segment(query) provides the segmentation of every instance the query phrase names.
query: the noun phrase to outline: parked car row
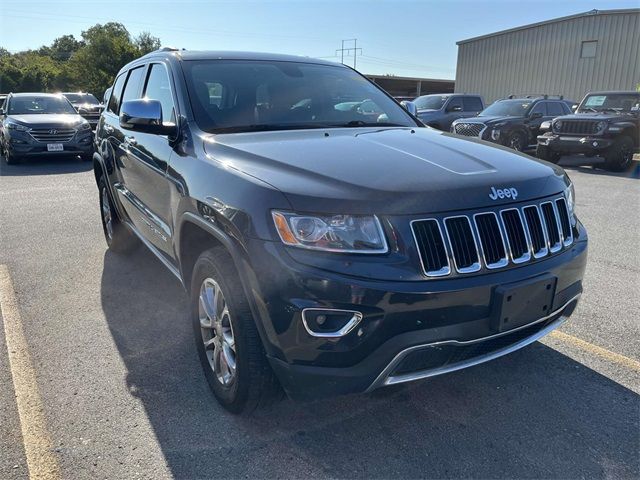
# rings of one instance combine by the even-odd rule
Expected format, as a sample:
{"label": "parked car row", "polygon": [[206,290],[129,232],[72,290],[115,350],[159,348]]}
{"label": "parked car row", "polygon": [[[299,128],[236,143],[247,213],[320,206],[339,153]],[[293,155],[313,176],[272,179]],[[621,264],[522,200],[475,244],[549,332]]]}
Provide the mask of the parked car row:
{"label": "parked car row", "polygon": [[631,165],[634,152],[640,151],[640,92],[590,92],[579,105],[572,101],[548,95],[509,97],[497,101],[485,108],[481,96],[466,94],[432,94],[419,97],[412,101],[416,115],[425,125],[462,136],[478,138],[520,151],[534,150],[538,158],[557,163],[562,155],[570,155],[601,156],[605,159],[604,168],[615,171],[625,170]]}

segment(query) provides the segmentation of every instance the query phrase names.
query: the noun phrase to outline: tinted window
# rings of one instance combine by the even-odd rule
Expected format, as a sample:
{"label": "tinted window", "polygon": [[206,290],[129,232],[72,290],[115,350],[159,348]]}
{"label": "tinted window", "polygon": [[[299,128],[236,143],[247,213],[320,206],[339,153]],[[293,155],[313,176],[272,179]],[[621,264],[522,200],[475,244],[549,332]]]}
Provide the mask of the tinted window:
{"label": "tinted window", "polygon": [[212,132],[281,129],[344,127],[357,127],[372,124],[382,126],[389,125],[412,126],[416,125],[406,111],[386,95],[375,85],[354,71],[340,66],[292,62],[229,60],[184,61],[183,67],[197,124],[201,129]]}
{"label": "tinted window", "polygon": [[482,111],[482,115],[491,116],[495,115],[498,116],[523,116],[531,104],[531,100],[516,99],[511,100],[503,100],[497,101]]}
{"label": "tinted window", "polygon": [[540,102],[536,104],[535,104],[529,113],[529,115],[532,115],[538,113],[543,115],[541,116],[547,116],[547,111],[546,106],[547,102]]}
{"label": "tinted window", "polygon": [[162,116],[163,122],[175,122],[174,105],[168,75],[164,66],[160,64],[153,64],[149,74],[145,91],[145,98],[161,101],[162,109]]}
{"label": "tinted window", "polygon": [[122,91],[126,77],[126,72],[117,78],[114,84],[108,106],[108,110],[113,113],[117,115],[118,114],[121,102]]}
{"label": "tinted window", "polygon": [[438,110],[442,108],[448,97],[449,96],[437,95],[427,95],[416,98],[413,102],[416,106],[417,109],[426,110],[432,109],[434,110]]}
{"label": "tinted window", "polygon": [[562,107],[566,107],[563,103],[559,102],[548,102],[547,105],[547,109],[548,115],[553,116],[559,116],[564,114],[566,110]]}
{"label": "tinted window", "polygon": [[449,102],[446,107],[448,111],[452,111],[453,107],[460,107],[460,109],[463,109],[463,102],[461,97],[453,97]]}
{"label": "tinted window", "polygon": [[76,114],[77,112],[65,97],[61,96],[54,96],[22,95],[12,97],[8,110],[8,115],[31,114]]}
{"label": "tinted window", "polygon": [[479,112],[483,109],[482,104],[482,103],[479,97],[464,97],[463,99],[464,111],[475,111]]}
{"label": "tinted window", "polygon": [[142,77],[144,71],[144,67],[138,67],[131,70],[129,74],[128,78],[122,97],[122,103],[130,100],[139,99],[140,85]]}

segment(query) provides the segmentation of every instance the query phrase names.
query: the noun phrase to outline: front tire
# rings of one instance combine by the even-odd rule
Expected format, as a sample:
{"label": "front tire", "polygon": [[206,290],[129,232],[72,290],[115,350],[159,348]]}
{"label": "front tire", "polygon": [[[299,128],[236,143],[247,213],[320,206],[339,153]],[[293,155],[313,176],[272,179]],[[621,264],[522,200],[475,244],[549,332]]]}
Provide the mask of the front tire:
{"label": "front tire", "polygon": [[555,152],[548,147],[539,145],[536,148],[536,157],[543,160],[556,164],[560,161],[561,155]]}
{"label": "front tire", "polygon": [[120,220],[110,195],[104,176],[101,176],[98,183],[100,202],[101,219],[105,238],[108,248],[115,253],[127,253],[135,249],[138,245],[138,240],[134,235]]}
{"label": "front tire", "polygon": [[223,248],[217,247],[203,252],[197,260],[194,268],[191,286],[191,312],[197,349],[206,378],[213,393],[218,401],[224,408],[233,413],[250,413],[259,406],[267,404],[282,395],[282,391],[270,367],[250,309],[232,259]]}
{"label": "front tire", "polygon": [[612,146],[605,152],[605,159],[604,168],[607,170],[617,172],[625,171],[630,168],[633,163],[633,140],[628,136],[622,136],[616,140]]}
{"label": "front tire", "polygon": [[517,151],[521,152],[524,150],[526,141],[525,137],[522,133],[518,132],[513,132],[515,133],[510,134],[507,140],[506,145],[511,148]]}

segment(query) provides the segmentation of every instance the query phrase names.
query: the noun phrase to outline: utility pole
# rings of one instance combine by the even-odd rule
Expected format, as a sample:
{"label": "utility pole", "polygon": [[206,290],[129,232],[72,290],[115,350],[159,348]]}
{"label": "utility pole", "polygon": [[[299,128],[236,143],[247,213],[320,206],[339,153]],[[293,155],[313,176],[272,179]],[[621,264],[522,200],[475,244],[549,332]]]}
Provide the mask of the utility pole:
{"label": "utility pole", "polygon": [[[357,39],[353,39],[343,39],[341,42],[341,48],[336,50],[336,55],[339,51],[341,55],[341,63],[344,64],[344,57],[346,51],[348,56],[353,51],[353,68],[356,69],[357,61],[357,55],[362,53],[362,48],[357,48]],[[353,46],[345,48],[345,42],[353,42]]]}

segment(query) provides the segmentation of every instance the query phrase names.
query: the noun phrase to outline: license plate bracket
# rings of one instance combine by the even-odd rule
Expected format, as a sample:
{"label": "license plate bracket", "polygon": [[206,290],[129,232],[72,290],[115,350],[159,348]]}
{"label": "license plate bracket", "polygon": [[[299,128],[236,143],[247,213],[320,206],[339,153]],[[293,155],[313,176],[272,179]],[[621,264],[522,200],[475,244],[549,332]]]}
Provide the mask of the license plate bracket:
{"label": "license plate bracket", "polygon": [[556,277],[552,275],[544,275],[535,279],[511,284],[503,285],[496,288],[493,295],[492,326],[495,331],[502,332],[517,328],[549,315],[552,311],[557,281]]}
{"label": "license plate bracket", "polygon": [[65,150],[62,143],[50,143],[48,144],[47,145],[47,151],[52,152],[56,152]]}

